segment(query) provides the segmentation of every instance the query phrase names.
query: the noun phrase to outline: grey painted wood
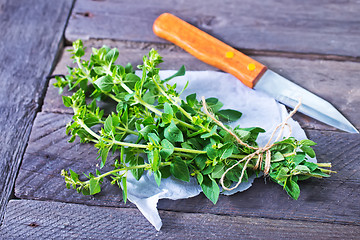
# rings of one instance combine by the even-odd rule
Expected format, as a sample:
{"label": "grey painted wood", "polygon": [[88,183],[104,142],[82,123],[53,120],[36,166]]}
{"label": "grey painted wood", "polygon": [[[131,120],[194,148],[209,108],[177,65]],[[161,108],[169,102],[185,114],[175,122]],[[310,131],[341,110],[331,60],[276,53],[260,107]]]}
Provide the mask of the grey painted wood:
{"label": "grey painted wood", "polygon": [[[316,60],[289,58],[284,57],[254,56],[255,59],[268,65],[271,69],[330,102],[355,126],[360,130],[360,81],[358,76],[360,75],[360,63],[347,61],[343,62],[327,60]],[[142,56],[148,53],[151,48],[157,49],[164,58],[164,63],[162,63],[162,69],[178,69],[181,65],[185,65],[187,70],[216,70],[216,69],[200,61],[176,47],[172,47],[168,45],[124,42],[112,41],[107,40],[105,41],[86,41],[85,44],[88,47],[86,56],[88,57],[92,46],[98,48],[105,44],[112,47],[116,47],[120,49],[120,54],[118,63],[124,65],[130,62],[135,66],[141,63]],[[56,89],[51,86],[48,90],[47,95],[44,102],[43,111],[50,112],[62,112],[71,113],[71,110],[64,107]],[[300,122],[302,127],[309,129],[333,130],[335,129],[299,113],[295,115],[295,119]],[[68,52],[65,51],[54,73],[63,74],[67,73],[66,66],[74,66]]]}
{"label": "grey painted wood", "polygon": [[284,2],[275,0],[257,1],[246,0],[241,2],[228,0],[224,1],[216,0],[210,0],[205,2],[201,0],[183,1],[172,0],[168,1],[155,0],[151,1],[132,0],[122,1],[111,0],[103,1],[82,0],[77,2],[66,31],[66,38],[71,41],[78,38],[87,39],[109,39],[154,42],[165,42],[152,34],[152,25],[157,16],[165,12],[170,12],[193,24],[236,48],[260,50],[332,55],[341,55],[359,58],[359,52],[355,50],[360,48],[360,21],[359,14],[360,6],[357,1],[320,1],[315,3],[311,0],[301,1],[292,0]]}
{"label": "grey painted wood", "polygon": [[38,1],[29,0],[23,1],[17,1],[3,0],[0,4],[0,27],[1,31],[0,46],[0,61],[1,65],[0,76],[0,130],[1,134],[0,163],[0,223],[9,197],[12,191],[16,174],[27,143],[34,118],[41,104],[46,87],[46,82],[45,77],[51,70],[53,66],[53,62],[62,44],[62,37],[65,26],[72,4],[72,0]]}
{"label": "grey painted wood", "polygon": [[4,223],[0,231],[1,236],[7,239],[314,239],[356,239],[360,233],[360,227],[357,226],[323,223],[269,219],[214,215],[208,214],[198,214],[161,211],[160,214],[163,220],[163,227],[158,233],[136,209],[120,209],[61,203],[23,200],[13,200],[9,202]]}
{"label": "grey painted wood", "polygon": [[[360,187],[360,166],[357,161],[360,151],[357,144],[360,140],[360,135],[335,132],[308,130],[311,139],[318,143],[316,150],[319,162],[333,162],[333,170],[339,172],[328,179],[311,179],[300,184],[301,192],[300,198],[296,201],[289,198],[279,185],[268,181],[265,185],[264,179],[257,179],[250,189],[242,193],[227,197],[222,195],[215,206],[202,195],[189,199],[173,201],[169,200],[161,200],[157,206],[161,209],[182,212],[190,212],[274,218],[318,221],[325,222],[336,222],[346,224],[360,224],[360,192],[355,190]],[[60,170],[70,168],[79,173],[83,172],[94,171],[97,167],[96,151],[91,144],[67,143],[69,137],[65,135],[65,125],[71,118],[70,114],[40,113],[35,121],[29,144],[17,180],[15,188],[15,196],[19,198],[34,199],[79,203],[102,206],[123,207],[134,207],[131,203],[123,204],[121,191],[118,187],[110,185],[110,178],[104,181],[103,190],[100,194],[93,196],[84,196],[71,189],[66,189],[63,179],[60,175]]]}

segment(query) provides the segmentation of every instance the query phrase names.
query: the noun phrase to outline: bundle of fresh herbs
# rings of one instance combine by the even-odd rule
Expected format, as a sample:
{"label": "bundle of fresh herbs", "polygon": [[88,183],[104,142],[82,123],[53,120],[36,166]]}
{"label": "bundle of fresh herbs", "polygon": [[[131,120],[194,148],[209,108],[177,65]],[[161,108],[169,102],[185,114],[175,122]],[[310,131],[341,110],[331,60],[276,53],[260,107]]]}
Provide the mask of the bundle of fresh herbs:
{"label": "bundle of fresh herbs", "polygon": [[[229,109],[221,109],[223,105],[217,98],[208,98],[203,103],[197,100],[196,94],[189,95],[182,99],[176,89],[176,84],[171,85],[167,82],[174,77],[184,75],[185,71],[184,66],[174,75],[166,79],[160,79],[158,64],[162,62],[162,58],[155,50],[151,50],[143,59],[143,65],[137,66],[142,72],[141,78],[137,76],[130,64],[124,66],[114,64],[119,54],[117,49],[104,46],[99,49],[92,49],[92,54],[89,60],[83,60],[84,52],[83,43],[79,40],[73,43],[72,57],[78,66],[69,70],[70,74],[64,78],[57,77],[57,82],[53,85],[62,91],[67,85],[70,90],[76,90],[72,96],[63,96],[64,105],[73,109],[74,114],[72,122],[67,125],[67,133],[72,135],[70,143],[78,136],[81,142],[92,142],[97,149],[100,162],[100,169],[86,175],[87,181],[81,181],[78,174],[71,170],[61,170],[68,188],[73,188],[85,195],[100,193],[103,180],[106,176],[112,179],[112,184],[116,184],[123,189],[124,202],[127,197],[127,175],[129,171],[138,181],[145,172],[153,175],[159,186],[162,178],[174,177],[183,181],[188,181],[194,176],[207,197],[215,204],[220,196],[220,182],[225,189],[241,181],[247,181],[248,177],[265,171],[265,176],[282,186],[291,198],[298,199],[300,192],[297,182],[312,177],[328,177],[332,170],[323,169],[332,165],[308,162],[307,156],[314,157],[315,153],[311,146],[316,144],[310,140],[297,140],[291,137],[274,142],[266,151],[260,151],[256,141],[258,134],[265,131],[259,127],[247,128],[236,127],[232,129],[225,124],[240,118],[242,113]],[[115,103],[113,112],[104,117],[104,111],[97,106],[97,102],[105,99],[112,99]],[[107,162],[109,154],[120,152],[120,158],[111,163],[113,170],[106,172],[100,172]],[[259,161],[263,156],[269,159],[269,166],[263,161]],[[88,98],[93,99],[90,103],[85,102]],[[129,139],[129,135],[136,136]],[[240,144],[236,139],[245,144]]]}

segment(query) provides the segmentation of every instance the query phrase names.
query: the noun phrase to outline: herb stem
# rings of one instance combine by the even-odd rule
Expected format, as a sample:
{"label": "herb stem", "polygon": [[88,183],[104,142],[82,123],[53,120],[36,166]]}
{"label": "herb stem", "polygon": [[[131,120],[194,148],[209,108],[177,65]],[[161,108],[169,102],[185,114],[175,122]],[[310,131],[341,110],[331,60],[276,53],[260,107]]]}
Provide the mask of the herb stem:
{"label": "herb stem", "polygon": [[129,129],[127,128],[117,127],[115,128],[125,132],[130,133],[134,135],[137,135],[138,137],[139,133]]}
{"label": "herb stem", "polygon": [[[144,164],[140,165],[121,168],[119,169],[115,169],[113,170],[100,175],[94,178],[95,180],[99,180],[100,179],[118,172],[125,171],[127,171],[136,169],[147,168],[151,168],[151,164]],[[162,162],[161,161],[160,166],[167,166],[171,164],[171,162]],[[89,184],[90,182],[90,180],[89,180],[84,183],[85,184]]]}
{"label": "herb stem", "polygon": [[[117,145],[122,146],[130,147],[135,148],[145,149],[149,149],[149,147],[148,145],[140,144],[136,144],[132,143],[124,142],[113,140],[112,142]],[[206,151],[202,150],[198,150],[183,148],[175,147],[173,151],[186,153],[201,154],[206,154]],[[79,124],[90,134],[94,137],[99,140],[100,138],[100,136],[93,131],[80,119],[78,119]],[[239,159],[243,158],[247,155],[240,155],[232,154],[229,158]],[[158,148],[163,148],[160,146],[158,146]],[[139,133],[134,132],[134,133],[138,134]]]}
{"label": "herb stem", "polygon": [[141,144],[137,144],[124,142],[113,140],[112,142],[117,145],[122,146],[130,147],[134,148],[138,148],[147,149],[150,147],[147,145]]}
{"label": "herb stem", "polygon": [[153,82],[161,93],[174,105],[191,121],[193,121],[191,115],[187,112],[175,101],[170,97],[158,83],[153,76],[152,78],[151,78]]}
{"label": "herb stem", "polygon": [[[121,79],[116,77],[116,76],[115,74],[114,79],[117,82],[115,83],[119,83],[121,87],[125,89],[125,91],[126,91],[130,94],[134,93],[133,92]],[[112,77],[112,72],[108,69],[106,69],[106,73],[110,76]]]}
{"label": "herb stem", "polygon": [[93,131],[84,123],[82,119],[78,119],[78,122],[82,128],[83,128],[90,134],[94,137],[99,140],[101,137]]}
{"label": "herb stem", "polygon": [[80,61],[81,59],[79,57],[75,57],[76,61],[77,64],[84,74],[86,78],[87,78],[90,83],[93,83],[93,81],[89,74],[88,70],[85,68],[83,66]]}

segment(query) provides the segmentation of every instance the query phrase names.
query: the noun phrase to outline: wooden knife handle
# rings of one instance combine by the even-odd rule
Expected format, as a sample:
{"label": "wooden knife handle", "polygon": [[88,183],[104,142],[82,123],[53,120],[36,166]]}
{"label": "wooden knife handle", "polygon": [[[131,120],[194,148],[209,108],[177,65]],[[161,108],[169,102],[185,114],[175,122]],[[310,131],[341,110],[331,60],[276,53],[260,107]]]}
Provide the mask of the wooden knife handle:
{"label": "wooden knife handle", "polygon": [[248,87],[253,88],[259,79],[267,69],[265,66],[217,39],[204,32],[190,24],[171,14],[167,13],[163,13],[154,21],[153,30],[156,35],[169,41],[177,45],[202,61],[233,75],[243,82]]}

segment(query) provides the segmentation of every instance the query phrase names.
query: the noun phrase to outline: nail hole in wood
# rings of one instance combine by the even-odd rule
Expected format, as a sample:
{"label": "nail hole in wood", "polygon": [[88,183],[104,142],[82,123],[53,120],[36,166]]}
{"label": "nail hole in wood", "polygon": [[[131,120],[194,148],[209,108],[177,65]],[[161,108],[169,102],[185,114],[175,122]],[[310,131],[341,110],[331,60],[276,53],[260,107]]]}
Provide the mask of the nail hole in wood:
{"label": "nail hole in wood", "polygon": [[33,223],[28,224],[28,226],[33,227],[37,227],[40,225],[35,222],[31,222]]}

